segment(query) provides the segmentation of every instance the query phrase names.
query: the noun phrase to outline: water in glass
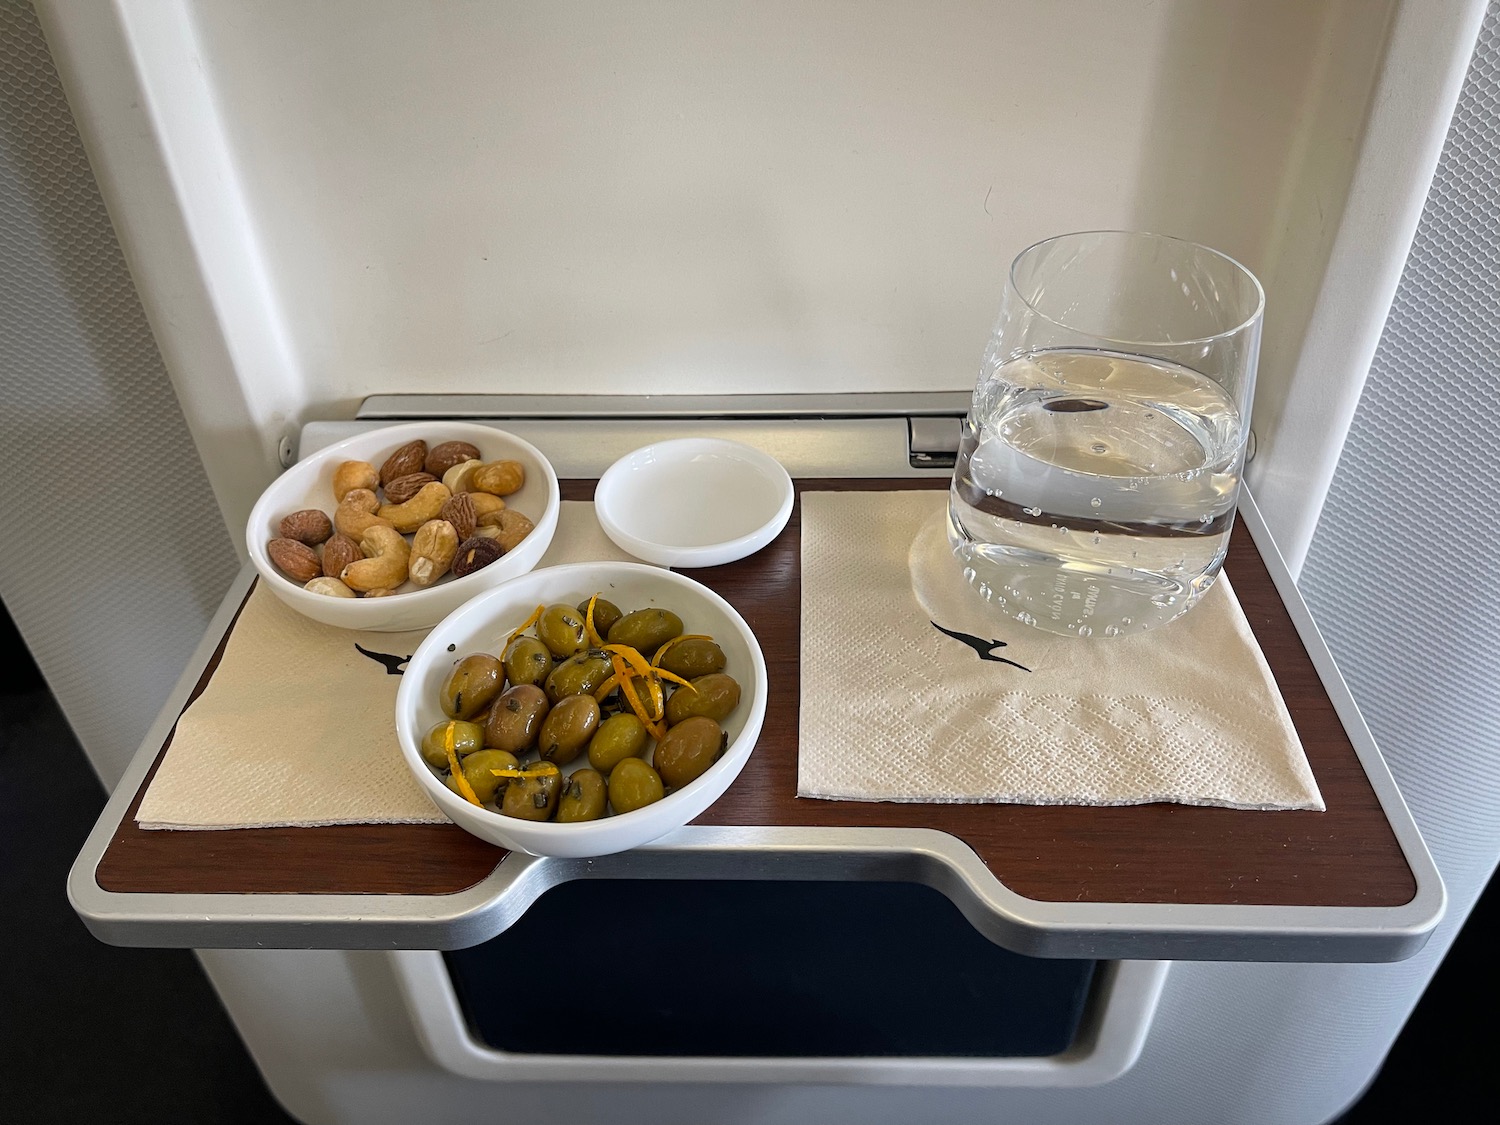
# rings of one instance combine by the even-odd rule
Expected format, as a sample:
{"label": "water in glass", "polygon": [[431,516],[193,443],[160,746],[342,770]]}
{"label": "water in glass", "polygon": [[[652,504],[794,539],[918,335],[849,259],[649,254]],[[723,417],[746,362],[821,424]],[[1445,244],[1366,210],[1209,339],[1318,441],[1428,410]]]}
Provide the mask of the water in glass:
{"label": "water in glass", "polygon": [[1055,634],[1112,636],[1144,631],[1187,612],[1212,584],[1227,549],[1243,460],[1244,434],[1237,402],[1218,383],[1195,371],[1163,360],[1103,350],[1063,348],[1035,351],[999,364],[978,385],[961,440],[949,504],[949,538],[966,579],[979,594],[1007,615]]}

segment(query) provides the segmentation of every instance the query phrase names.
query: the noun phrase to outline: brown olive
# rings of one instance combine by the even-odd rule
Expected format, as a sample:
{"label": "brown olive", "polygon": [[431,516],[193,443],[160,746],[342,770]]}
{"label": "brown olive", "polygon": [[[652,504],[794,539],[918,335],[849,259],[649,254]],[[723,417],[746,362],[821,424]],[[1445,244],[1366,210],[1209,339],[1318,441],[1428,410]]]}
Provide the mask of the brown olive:
{"label": "brown olive", "polygon": [[550,707],[549,702],[542,688],[531,684],[518,684],[507,688],[497,699],[485,725],[485,742],[488,747],[516,754],[520,754],[534,745]]}
{"label": "brown olive", "polygon": [[690,680],[691,686],[678,687],[666,702],[665,717],[669,726],[674,726],[690,716],[701,715],[722,723],[737,707],[741,695],[739,683],[725,673],[713,673]]}
{"label": "brown olive", "polygon": [[627,645],[649,657],[664,643],[682,634],[684,630],[681,618],[674,612],[657,606],[630,612],[621,617],[608,632],[609,643]]}
{"label": "brown olive", "polygon": [[505,815],[533,821],[545,821],[550,819],[557,806],[562,786],[562,775],[554,764],[540,762],[524,767],[524,771],[532,775],[513,778],[505,790],[500,810]]}
{"label": "brown olive", "polygon": [[563,659],[581,651],[588,647],[583,617],[572,607],[561,603],[545,607],[534,628],[537,636],[555,658]]}
{"label": "brown olive", "polygon": [[545,680],[544,689],[549,699],[555,704],[566,696],[583,694],[592,695],[614,674],[611,663],[606,655],[595,650],[586,650],[568,658],[554,668]]}
{"label": "brown olive", "polygon": [[452,718],[468,720],[482,712],[499,694],[504,682],[504,670],[498,658],[487,653],[475,653],[459,660],[447,677],[440,692],[440,705],[445,714]]}
{"label": "brown olive", "polygon": [[[510,778],[495,775],[494,770],[516,769],[520,764],[514,755],[499,750],[481,750],[465,758],[461,765],[462,772],[480,802],[488,802],[494,800],[498,792],[506,788]],[[451,776],[445,779],[450,789],[459,792]]]}
{"label": "brown olive", "polygon": [[648,737],[645,726],[634,713],[624,712],[603,719],[588,745],[588,761],[593,768],[607,776],[619,762],[628,757],[639,757],[646,748]]}
{"label": "brown olive", "polygon": [[[613,603],[601,597],[595,597],[593,609],[593,623],[596,634],[601,638],[607,638],[610,629],[623,615],[622,611]],[[576,607],[579,613],[587,618],[589,599],[586,598]]]}
{"label": "brown olive", "polygon": [[609,801],[615,813],[622,814],[638,809],[662,799],[664,792],[662,780],[655,770],[642,759],[633,757],[622,760],[611,772],[608,782]]}
{"label": "brown olive", "polygon": [[517,638],[506,647],[503,663],[506,678],[511,685],[524,684],[542,685],[553,667],[551,654],[543,643],[534,637],[528,635]]}
{"label": "brown olive", "polygon": [[479,723],[449,719],[437,723],[426,732],[421,743],[421,755],[428,764],[438,769],[449,769],[449,761],[445,745],[450,729],[456,754],[462,757],[484,749],[484,729]]}
{"label": "brown olive", "polygon": [[561,823],[597,820],[604,815],[607,797],[605,778],[598,772],[588,768],[582,768],[571,774],[563,789],[558,802],[555,819]]}
{"label": "brown olive", "polygon": [[568,763],[580,753],[592,737],[600,722],[600,710],[597,702],[590,695],[573,695],[564,698],[554,705],[543,721],[538,735],[537,744],[541,758],[560,765]]}
{"label": "brown olive", "polygon": [[726,665],[726,658],[720,646],[710,638],[690,637],[678,641],[670,646],[659,662],[660,667],[674,674],[687,679],[723,671]]}
{"label": "brown olive", "polygon": [[727,744],[727,735],[718,722],[703,716],[690,716],[669,729],[657,745],[653,757],[653,764],[665,786],[675,789],[687,784],[703,774],[720,756]]}

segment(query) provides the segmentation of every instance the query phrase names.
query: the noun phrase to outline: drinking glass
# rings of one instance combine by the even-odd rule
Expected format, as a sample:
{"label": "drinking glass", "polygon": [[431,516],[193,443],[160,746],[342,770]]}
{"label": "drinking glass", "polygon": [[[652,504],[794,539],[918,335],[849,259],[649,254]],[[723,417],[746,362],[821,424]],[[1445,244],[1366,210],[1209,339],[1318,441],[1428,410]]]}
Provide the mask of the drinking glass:
{"label": "drinking glass", "polygon": [[1216,250],[1172,237],[1126,230],[1062,234],[1028,247],[1014,259],[965,422],[950,493],[948,538],[965,579],[998,614],[1052,633],[1081,637],[1136,634],[1173,620],[1193,608],[1215,581],[1227,550],[1241,481],[1264,303],[1261,285],[1248,269]]}

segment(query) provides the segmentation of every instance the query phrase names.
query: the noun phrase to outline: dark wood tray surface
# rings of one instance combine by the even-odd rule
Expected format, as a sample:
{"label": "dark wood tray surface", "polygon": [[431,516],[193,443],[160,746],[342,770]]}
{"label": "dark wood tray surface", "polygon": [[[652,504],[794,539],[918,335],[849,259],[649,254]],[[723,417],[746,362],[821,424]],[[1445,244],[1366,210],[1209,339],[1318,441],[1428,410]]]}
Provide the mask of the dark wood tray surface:
{"label": "dark wood tray surface", "polygon": [[[1041,901],[1332,906],[1399,906],[1415,897],[1415,878],[1249,533],[1237,523],[1225,568],[1283,694],[1328,807],[1326,812],[1263,812],[1162,804],[1118,807],[896,804],[810,800],[796,797],[800,612],[800,503],[782,535],[751,559],[691,573],[733,603],[761,639],[772,689],[761,741],[737,781],[695,824],[917,827],[944,830],[968,844],[1005,887]],[[156,766],[152,768],[95,871],[101,889],[123,893],[358,894],[440,895],[467,889],[485,878],[507,854],[453,826],[380,825],[216,831],[142,831],[133,818]],[[797,482],[800,491],[947,487],[944,479],[810,480]],[[593,481],[565,481],[564,498],[591,499]],[[202,691],[219,660],[216,653],[197,689]]]}

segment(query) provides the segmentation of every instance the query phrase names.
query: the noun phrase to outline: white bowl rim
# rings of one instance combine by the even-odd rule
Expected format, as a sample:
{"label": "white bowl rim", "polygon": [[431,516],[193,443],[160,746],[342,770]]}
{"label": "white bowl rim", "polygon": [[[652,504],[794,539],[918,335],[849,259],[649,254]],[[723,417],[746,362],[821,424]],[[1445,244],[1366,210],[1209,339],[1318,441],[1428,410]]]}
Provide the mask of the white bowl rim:
{"label": "white bowl rim", "polygon": [[[531,534],[541,533],[549,545],[556,530],[561,494],[558,477],[549,459],[536,446],[502,427],[460,420],[433,419],[404,422],[370,428],[332,443],[293,463],[264,488],[246,520],[246,548],[260,576],[278,593],[310,606],[321,607],[331,600],[325,595],[312,593],[280,573],[269,558],[260,530],[266,525],[280,483],[290,480],[301,469],[327,463],[349,449],[383,435],[399,444],[403,435],[430,435],[435,431],[455,435],[454,440],[468,435],[497,434],[535,459],[541,467],[547,487],[542,516]],[[450,581],[393,595],[403,607],[412,608],[450,596],[453,586],[481,575],[482,571]],[[379,616],[374,606],[385,599],[375,599],[369,616]],[[332,599],[343,608],[348,599]],[[360,599],[352,604],[364,604],[368,599]],[[528,574],[532,568],[511,577]]]}
{"label": "white bowl rim", "polygon": [[[441,636],[451,618],[485,611],[487,603],[504,599],[520,585],[546,576],[564,579],[571,574],[603,568],[641,575],[693,590],[731,619],[746,640],[755,677],[754,699],[762,700],[761,714],[770,691],[764,657],[758,638],[733,605],[712,589],[688,576],[643,562],[599,561],[561,564],[536,569],[506,581],[470,599],[431,629],[407,662],[407,672],[432,658],[433,651],[446,652],[448,641]],[[497,835],[505,835],[508,827],[521,826],[514,836],[581,840],[591,835],[614,834],[621,819],[630,813],[589,821],[563,824],[547,821],[519,821],[487,808],[476,807],[441,783],[416,751],[422,735],[413,728],[418,708],[410,699],[418,677],[403,675],[398,691],[395,712],[398,742],[408,767],[417,777],[418,784],[458,826],[465,827],[448,809],[471,815],[485,814],[497,827]],[[756,706],[751,702],[751,720],[712,766],[696,780],[734,768],[737,774],[757,742],[763,721],[754,722]],[[676,808],[692,800],[692,786],[685,786],[649,806],[653,816],[662,817],[661,809]],[[528,851],[523,845],[515,844],[513,850]],[[744,750],[732,754],[744,742]],[[690,815],[673,827],[685,824]]]}
{"label": "white bowl rim", "polygon": [[[719,565],[743,558],[766,545],[786,526],[795,501],[795,489],[789,472],[776,457],[753,445],[725,437],[686,436],[649,443],[621,456],[601,474],[595,488],[595,510],[602,528],[617,546],[642,559],[663,565],[685,567]],[[686,546],[647,540],[620,525],[612,509],[616,495],[630,478],[629,470],[648,455],[685,454],[688,450],[729,454],[737,461],[760,470],[761,478],[775,485],[780,493],[777,511],[769,519],[745,534],[715,543]]]}

